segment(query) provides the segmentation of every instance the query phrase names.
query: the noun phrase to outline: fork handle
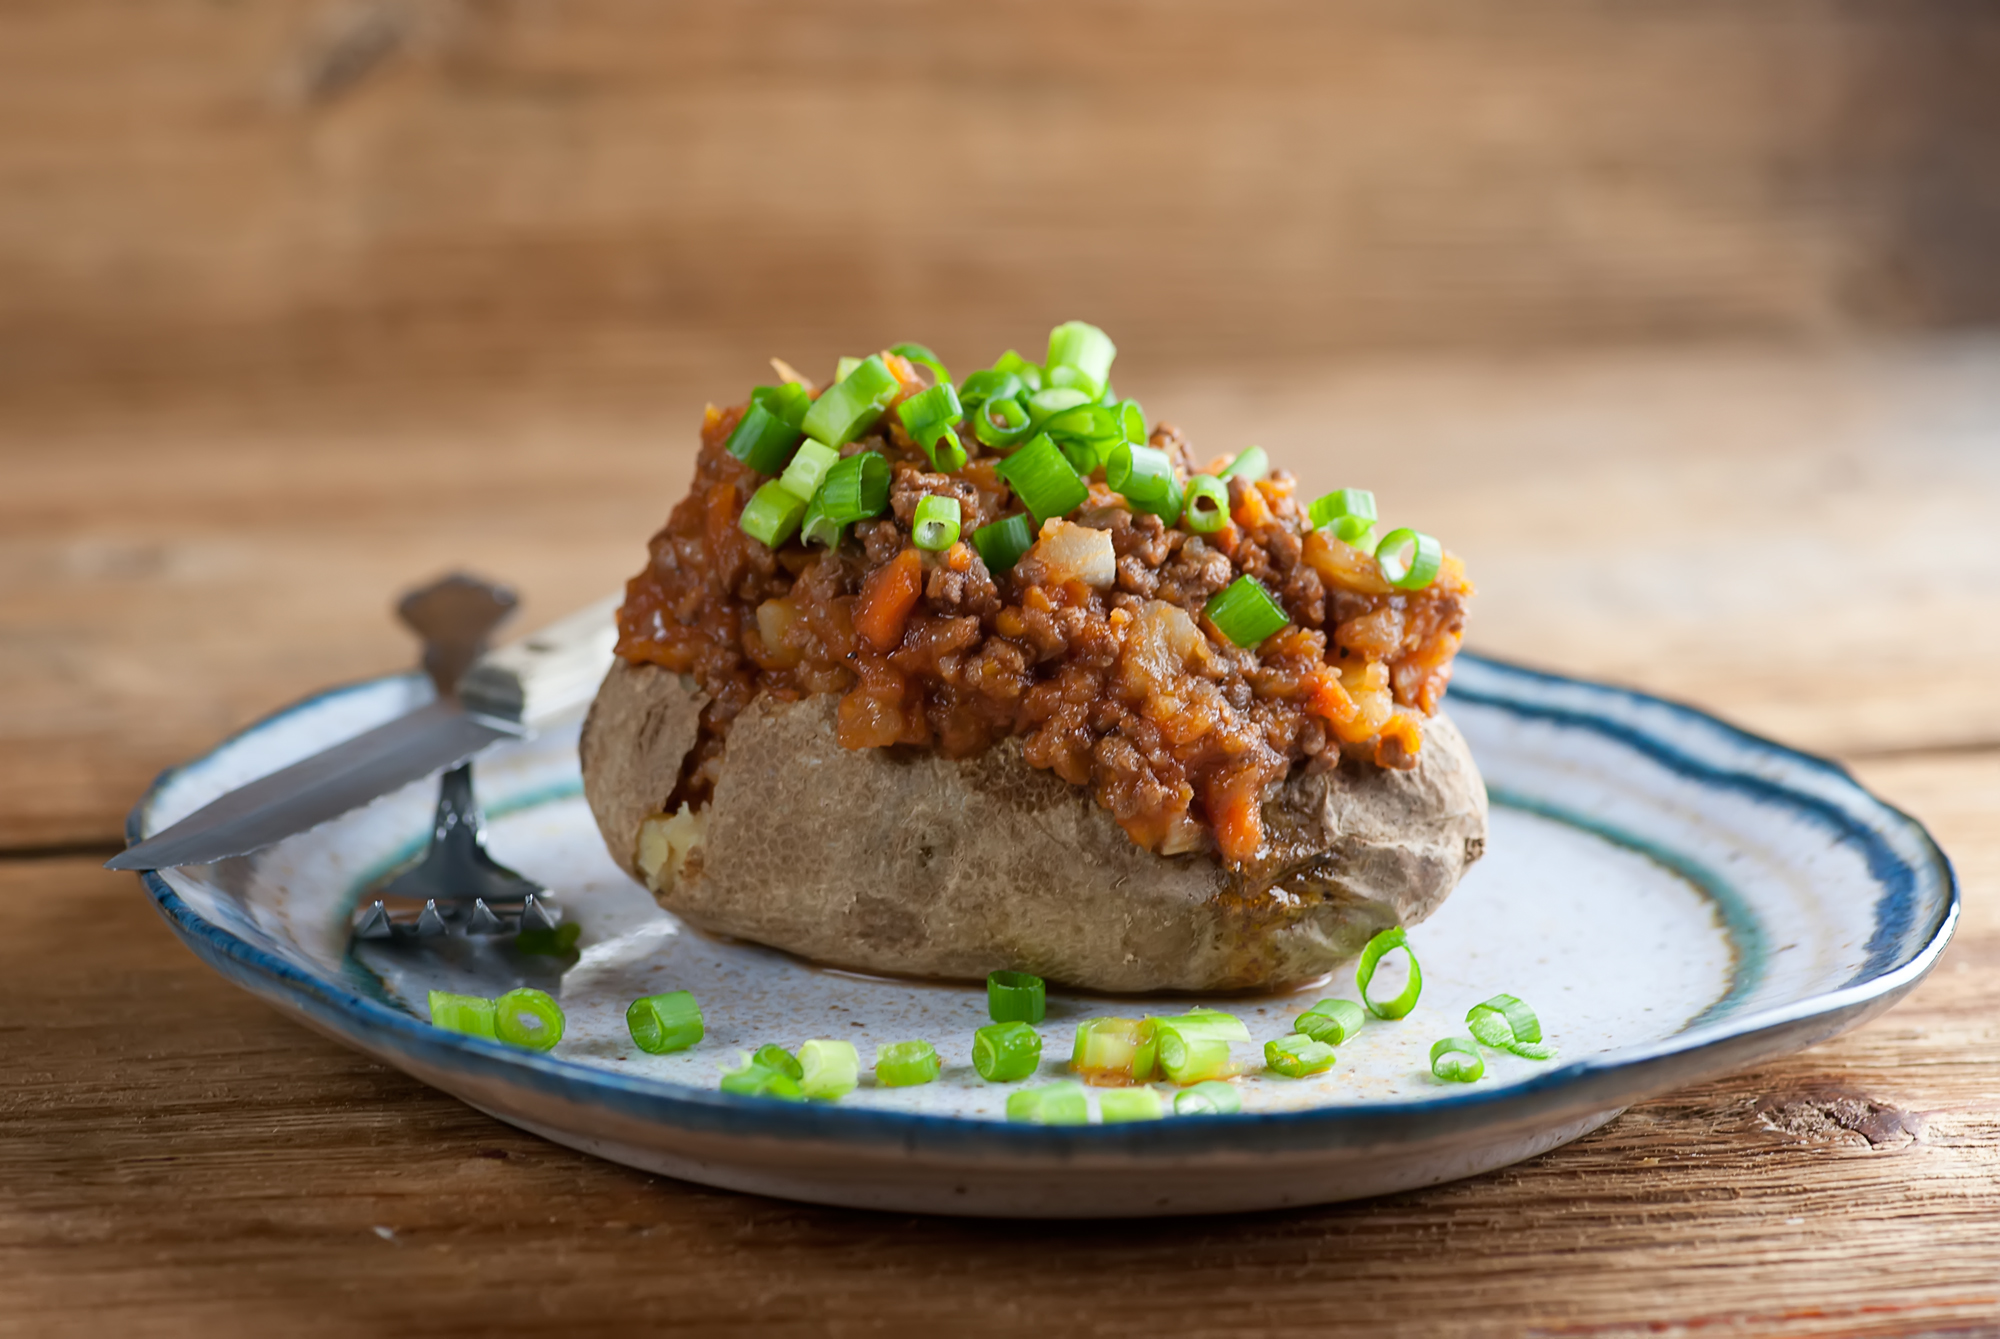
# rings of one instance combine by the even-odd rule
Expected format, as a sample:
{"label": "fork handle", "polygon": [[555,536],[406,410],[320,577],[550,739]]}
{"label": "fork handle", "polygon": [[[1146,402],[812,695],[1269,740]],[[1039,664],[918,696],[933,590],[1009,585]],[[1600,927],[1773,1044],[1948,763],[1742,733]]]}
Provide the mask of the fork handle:
{"label": "fork handle", "polygon": [[459,682],[459,695],[468,710],[518,723],[536,731],[588,705],[611,664],[616,637],[615,614],[621,599],[614,594],[527,636],[489,652],[478,660]]}

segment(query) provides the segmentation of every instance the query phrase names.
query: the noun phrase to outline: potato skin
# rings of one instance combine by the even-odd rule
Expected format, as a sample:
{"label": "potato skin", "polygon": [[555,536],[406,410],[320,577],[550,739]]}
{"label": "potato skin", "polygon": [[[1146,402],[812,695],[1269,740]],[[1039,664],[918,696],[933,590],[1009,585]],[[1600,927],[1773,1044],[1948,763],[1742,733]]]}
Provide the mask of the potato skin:
{"label": "potato skin", "polygon": [[[925,751],[844,750],[835,740],[835,697],[821,696],[788,703],[758,698],[734,721],[701,842],[680,877],[655,892],[660,904],[697,928],[768,944],[832,966],[881,973],[979,980],[995,969],[1028,970],[1058,983],[1112,992],[1246,990],[1304,984],[1352,958],[1375,931],[1429,916],[1485,847],[1486,792],[1461,735],[1443,715],[1429,719],[1418,767],[1404,773],[1351,763],[1289,781],[1264,805],[1265,851],[1241,871],[1227,871],[1210,855],[1157,856],[1138,847],[1086,791],[1025,763],[1016,739],[956,762]],[[694,739],[704,697],[671,671],[618,661],[606,679],[584,728],[581,749],[586,796],[614,859],[644,883],[635,858],[639,823],[662,808]]]}

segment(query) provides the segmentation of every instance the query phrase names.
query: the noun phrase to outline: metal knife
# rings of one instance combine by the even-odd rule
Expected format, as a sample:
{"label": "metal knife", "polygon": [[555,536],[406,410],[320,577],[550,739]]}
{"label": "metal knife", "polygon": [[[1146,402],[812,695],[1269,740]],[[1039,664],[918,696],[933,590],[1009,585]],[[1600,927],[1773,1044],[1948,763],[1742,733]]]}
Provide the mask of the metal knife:
{"label": "metal knife", "polygon": [[405,597],[398,611],[426,640],[425,666],[439,692],[436,701],[233,790],[105,862],[111,870],[147,870],[205,864],[244,855],[330,820],[431,773],[458,765],[498,740],[524,738],[590,701],[611,662],[618,597],[610,597],[517,642],[486,652],[485,636],[515,605],[513,593],[473,578],[454,575]]}

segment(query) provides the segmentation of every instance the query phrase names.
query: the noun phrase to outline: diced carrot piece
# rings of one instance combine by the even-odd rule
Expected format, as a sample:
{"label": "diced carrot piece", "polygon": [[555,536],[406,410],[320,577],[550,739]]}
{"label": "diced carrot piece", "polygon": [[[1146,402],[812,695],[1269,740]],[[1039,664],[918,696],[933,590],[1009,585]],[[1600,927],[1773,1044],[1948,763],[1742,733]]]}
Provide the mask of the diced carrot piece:
{"label": "diced carrot piece", "polygon": [[900,643],[910,615],[922,592],[922,561],[920,551],[910,546],[866,578],[856,606],[854,620],[856,630],[874,650],[885,653],[892,650]]}
{"label": "diced carrot piece", "polygon": [[1261,813],[1255,786],[1248,784],[1250,778],[1235,776],[1224,783],[1207,787],[1206,804],[1219,850],[1225,862],[1236,865],[1256,856],[1262,840]]}
{"label": "diced carrot piece", "polygon": [[1243,500],[1232,510],[1232,518],[1239,527],[1254,531],[1269,523],[1272,517],[1261,489],[1254,485],[1243,490]]}

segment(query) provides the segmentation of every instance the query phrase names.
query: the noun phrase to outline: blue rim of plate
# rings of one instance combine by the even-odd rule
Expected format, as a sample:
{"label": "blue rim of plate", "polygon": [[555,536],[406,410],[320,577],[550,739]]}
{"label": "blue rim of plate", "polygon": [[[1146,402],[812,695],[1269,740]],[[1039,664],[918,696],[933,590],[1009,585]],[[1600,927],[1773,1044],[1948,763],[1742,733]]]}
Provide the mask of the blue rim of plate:
{"label": "blue rim of plate", "polygon": [[[602,1070],[444,1031],[340,983],[301,970],[200,916],[154,871],[140,876],[162,917],[203,961],[239,985],[378,1055],[384,1051],[469,1082],[511,1086],[665,1128],[695,1133],[822,1143],[841,1149],[936,1157],[1169,1159],[1218,1153],[1261,1153],[1422,1143],[1481,1126],[1493,1130],[1603,1112],[1702,1077],[1730,1071],[1825,1039],[1892,1004],[1927,976],[1948,943],[1960,914],[1961,893],[1949,860],[1918,821],[1864,790],[1841,765],[1741,729],[1687,704],[1624,687],[1564,676],[1468,652],[1460,656],[1498,684],[1560,690],[1602,703],[1599,712],[1456,684],[1450,694],[1467,702],[1606,736],[1703,785],[1727,787],[1799,810],[1861,846],[1881,887],[1868,962],[1848,983],[1834,990],[1551,1068],[1509,1085],[1407,1101],[1108,1125],[1049,1127],[831,1105],[781,1103]],[[1615,718],[1618,705],[1663,711],[1679,727],[1833,782],[1846,806],[1749,771],[1717,767],[1648,730]],[[383,682],[379,679],[326,690],[274,712],[195,759],[162,772],[127,817],[127,843],[139,841],[146,814],[165,785],[235,742],[329,699]],[[1941,907],[1921,944],[1901,955],[1921,890]],[[1897,854],[1890,831],[1912,839],[1916,859]]]}

